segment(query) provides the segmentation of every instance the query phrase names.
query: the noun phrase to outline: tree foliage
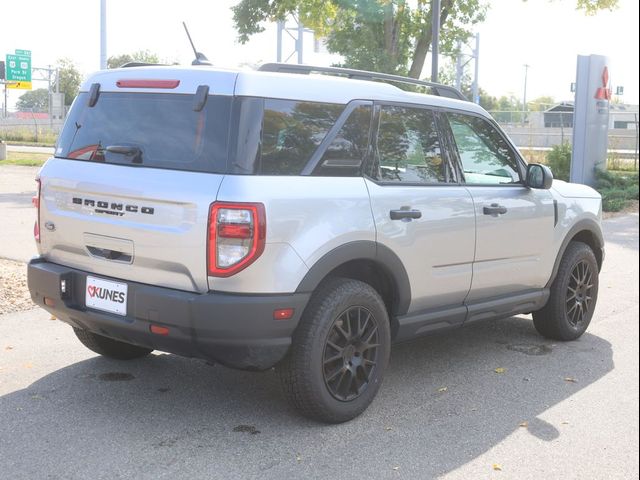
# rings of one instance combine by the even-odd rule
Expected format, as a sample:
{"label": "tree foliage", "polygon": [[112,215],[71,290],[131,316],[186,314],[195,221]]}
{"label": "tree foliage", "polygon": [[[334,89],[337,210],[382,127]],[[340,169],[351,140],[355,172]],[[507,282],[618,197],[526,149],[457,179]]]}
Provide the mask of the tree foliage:
{"label": "tree foliage", "polygon": [[[296,14],[305,26],[313,29],[318,35],[326,37],[328,50],[343,56],[345,65],[350,67],[412,76],[417,79],[420,75],[431,43],[431,1],[419,0],[412,2],[405,0],[243,0],[233,8],[234,18],[240,42],[246,42],[250,35],[263,31],[265,21],[281,20],[291,13]],[[442,0],[440,13],[442,49],[450,52],[458,40],[465,42],[471,34],[470,28],[484,19],[487,8],[487,0]]]}
{"label": "tree foliage", "polygon": [[[78,69],[75,66],[71,59],[67,58],[60,58],[57,63],[57,67],[59,71],[59,92],[65,94],[65,105],[68,106],[73,102],[78,93],[80,85],[82,81],[82,76]],[[55,89],[55,83],[53,88]]]}
{"label": "tree foliage", "polygon": [[132,62],[153,63],[159,63],[160,60],[158,55],[147,50],[141,50],[128,54],[122,54],[109,57],[107,61],[107,68],[111,69],[120,67],[125,64]]}
{"label": "tree foliage", "polygon": [[40,88],[26,92],[17,99],[16,108],[20,111],[34,111],[39,112],[48,110],[48,90],[45,88]]}
{"label": "tree foliage", "polygon": [[[242,0],[233,8],[234,20],[241,44],[247,42],[251,35],[264,31],[265,22],[285,19],[293,13],[305,26],[314,30],[318,35],[326,38],[329,51],[343,56],[345,66],[375,71],[406,75],[416,78],[421,76],[427,54],[431,47],[432,23],[431,0]],[[490,0],[441,0],[440,21],[441,52],[452,53],[458,41],[466,42],[471,35],[473,26],[485,19]],[[618,0],[570,0],[576,3],[576,8],[588,14],[594,14],[600,10],[616,8]]]}

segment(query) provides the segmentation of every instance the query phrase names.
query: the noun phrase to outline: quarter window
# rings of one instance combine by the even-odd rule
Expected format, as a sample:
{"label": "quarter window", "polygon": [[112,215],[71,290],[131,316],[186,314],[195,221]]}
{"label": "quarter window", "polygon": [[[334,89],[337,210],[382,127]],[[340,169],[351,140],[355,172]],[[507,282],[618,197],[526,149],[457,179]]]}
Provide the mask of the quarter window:
{"label": "quarter window", "polygon": [[371,117],[371,105],[362,105],[353,110],[325,152],[318,166],[315,170],[314,175],[325,176],[355,176],[360,174],[361,166],[367,152],[369,137]]}
{"label": "quarter window", "polygon": [[266,99],[264,107],[262,142],[261,173],[267,175],[298,175],[335,122],[344,108],[344,105],[283,100]]}
{"label": "quarter window", "polygon": [[502,136],[490,123],[481,118],[468,115],[448,113],[447,117],[449,121],[462,165],[466,184],[512,184],[521,182],[515,153]]}
{"label": "quarter window", "polygon": [[374,178],[386,182],[411,183],[442,183],[450,181],[450,170],[442,155],[439,137],[433,112],[429,110],[396,106],[382,106],[380,116],[380,120],[377,138],[377,149],[376,160],[372,174]]}

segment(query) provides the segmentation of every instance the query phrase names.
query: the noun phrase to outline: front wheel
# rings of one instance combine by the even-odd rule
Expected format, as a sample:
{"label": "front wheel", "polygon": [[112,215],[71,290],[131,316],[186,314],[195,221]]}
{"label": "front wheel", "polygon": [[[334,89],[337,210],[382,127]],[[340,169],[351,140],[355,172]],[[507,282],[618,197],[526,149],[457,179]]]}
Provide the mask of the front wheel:
{"label": "front wheel", "polygon": [[593,252],[589,246],[581,242],[570,242],[561,261],[557,275],[551,287],[549,301],[543,309],[533,313],[534,326],[541,335],[554,340],[568,341],[577,339],[585,332],[592,318],[597,300],[599,282],[597,261]]}
{"label": "front wheel", "polygon": [[388,316],[385,305],[376,290],[366,283],[354,280],[337,278],[326,282],[313,296],[294,335],[290,351],[278,369],[285,394],[290,403],[304,416],[320,421],[331,423],[345,422],[357,416],[367,408],[377,393],[389,360],[390,348],[390,332]]}

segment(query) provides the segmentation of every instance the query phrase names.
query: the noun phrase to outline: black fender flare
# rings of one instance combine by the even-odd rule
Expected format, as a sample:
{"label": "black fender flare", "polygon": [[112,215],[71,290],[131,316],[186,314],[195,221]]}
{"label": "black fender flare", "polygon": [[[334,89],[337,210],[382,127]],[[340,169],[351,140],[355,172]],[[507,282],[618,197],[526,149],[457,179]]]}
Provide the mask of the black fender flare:
{"label": "black fender flare", "polygon": [[395,284],[397,296],[397,303],[394,314],[403,315],[408,311],[411,300],[411,290],[409,278],[403,263],[397,255],[389,248],[373,241],[354,241],[339,246],[322,256],[310,269],[304,277],[297,288],[295,293],[309,293],[314,291],[327,275],[338,267],[350,261],[359,260],[369,260],[374,262],[385,270]]}
{"label": "black fender flare", "polygon": [[[597,248],[601,249],[602,258],[604,254],[604,237],[599,223],[595,220],[586,218],[579,221],[569,230],[562,243],[555,261],[551,276],[545,288],[549,288],[555,279],[559,269],[560,263],[571,240],[578,234],[583,231],[587,231],[591,233],[595,239]],[[599,252],[594,252],[597,257]]]}

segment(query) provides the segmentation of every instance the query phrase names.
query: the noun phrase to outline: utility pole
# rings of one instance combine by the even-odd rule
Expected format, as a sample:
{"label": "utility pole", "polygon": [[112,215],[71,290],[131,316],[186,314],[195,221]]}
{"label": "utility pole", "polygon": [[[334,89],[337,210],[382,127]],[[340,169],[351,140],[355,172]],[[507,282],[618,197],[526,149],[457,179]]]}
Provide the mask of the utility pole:
{"label": "utility pole", "polygon": [[103,70],[107,68],[107,44],[106,21],[106,14],[107,16],[106,7],[106,0],[100,0],[100,69]]}
{"label": "utility pole", "polygon": [[456,76],[455,85],[457,90],[461,91],[462,87],[463,66],[462,61],[462,42],[459,40],[457,43],[456,69]]}
{"label": "utility pole", "polygon": [[440,12],[441,0],[432,0],[432,65],[431,82],[438,82],[438,68],[439,46],[440,17]]}
{"label": "utility pole", "polygon": [[480,102],[479,93],[479,58],[480,38],[480,34],[476,32],[474,55],[475,60],[474,65],[474,72],[473,95],[473,102],[477,104],[481,103]]}
{"label": "utility pole", "polygon": [[278,63],[282,63],[282,35],[285,28],[285,22],[281,20],[277,22],[277,49],[276,58]]}
{"label": "utility pole", "polygon": [[523,101],[523,106],[522,125],[524,126],[526,121],[527,103],[527,86],[528,74],[528,70],[530,66],[529,64],[524,64],[525,70],[524,82]]}

